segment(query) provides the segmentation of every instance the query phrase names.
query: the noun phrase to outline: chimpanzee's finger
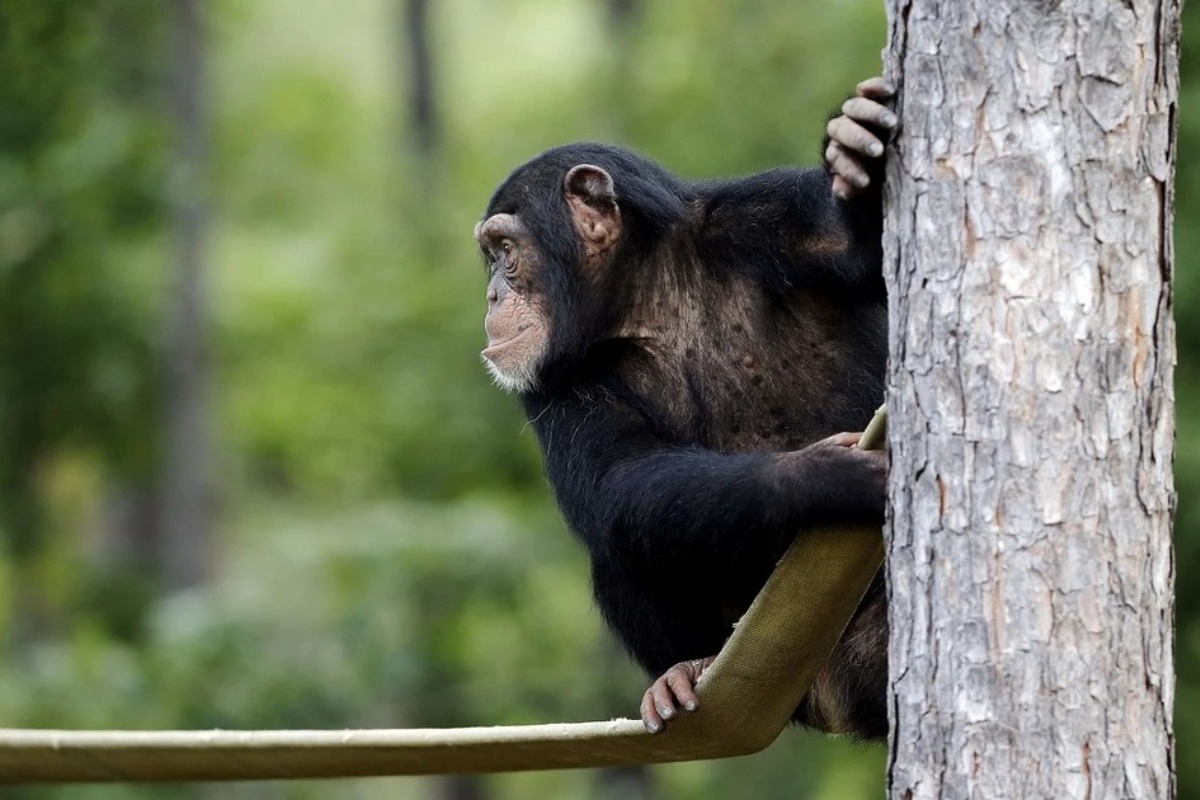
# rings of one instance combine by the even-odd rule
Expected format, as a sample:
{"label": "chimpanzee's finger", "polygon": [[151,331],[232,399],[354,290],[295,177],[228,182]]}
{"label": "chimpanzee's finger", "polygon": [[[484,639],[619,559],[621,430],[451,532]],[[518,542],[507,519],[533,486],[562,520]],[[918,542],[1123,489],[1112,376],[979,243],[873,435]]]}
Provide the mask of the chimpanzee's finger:
{"label": "chimpanzee's finger", "polygon": [[860,191],[854,187],[843,177],[839,175],[835,175],[832,182],[831,189],[834,195],[843,200],[850,200]]}
{"label": "chimpanzee's finger", "polygon": [[884,154],[884,145],[876,136],[853,120],[846,116],[839,116],[831,119],[827,126],[827,133],[833,141],[848,150],[858,152],[869,157],[878,157]]}
{"label": "chimpanzee's finger", "polygon": [[654,734],[661,732],[665,727],[665,723],[659,715],[656,709],[654,698],[650,689],[645,692],[640,707],[640,714],[644,725],[649,733]]}
{"label": "chimpanzee's finger", "polygon": [[830,445],[844,447],[852,447],[858,444],[862,434],[858,432],[842,432],[828,437],[820,441],[819,444]]}
{"label": "chimpanzee's finger", "polygon": [[[826,150],[825,156],[830,169],[836,180],[839,176],[849,185],[850,191],[843,196],[850,196],[868,185],[870,181],[869,175],[858,159],[846,151],[837,143],[831,141]],[[837,190],[836,184],[833,190]]]}
{"label": "chimpanzee's finger", "polygon": [[896,116],[890,109],[874,100],[862,97],[856,97],[846,100],[841,109],[844,115],[858,122],[889,130],[894,129],[898,121]]}
{"label": "chimpanzee's finger", "polygon": [[664,679],[680,705],[688,711],[693,711],[700,706],[692,685],[692,677],[682,670],[671,669],[664,675]]}
{"label": "chimpanzee's finger", "polygon": [[676,708],[673,695],[667,683],[666,674],[654,682],[650,688],[655,707],[662,720],[668,721],[676,716]]}
{"label": "chimpanzee's finger", "polygon": [[878,100],[886,100],[895,96],[895,88],[887,80],[882,77],[876,76],[865,80],[856,85],[857,92],[860,96]]}

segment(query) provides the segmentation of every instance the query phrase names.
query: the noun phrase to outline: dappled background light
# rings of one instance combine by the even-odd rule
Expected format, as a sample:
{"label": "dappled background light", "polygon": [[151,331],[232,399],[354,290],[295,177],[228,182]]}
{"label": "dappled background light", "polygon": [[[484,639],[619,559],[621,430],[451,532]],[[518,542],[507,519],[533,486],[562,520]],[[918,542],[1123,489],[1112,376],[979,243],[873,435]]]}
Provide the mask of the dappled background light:
{"label": "dappled background light", "polygon": [[[493,388],[480,361],[485,279],[471,231],[493,187],[517,164],[547,147],[581,138],[628,144],[688,178],[727,176],[789,163],[817,164],[825,120],[859,80],[879,72],[886,25],[881,0],[790,2],[707,0],[189,0],[170,5],[143,0],[6,0],[0,7],[0,641],[0,708],[9,727],[233,728],[415,726],[520,723],[635,716],[645,681],[603,628],[591,602],[586,560],[553,507],[534,439],[513,399]],[[441,779],[245,784],[219,788],[220,797],[645,797],[870,798],[883,792],[884,751],[796,731],[752,759],[637,769]],[[1179,167],[1179,661],[1180,796],[1200,798],[1200,715],[1200,587],[1189,576],[1200,550],[1200,361],[1200,231],[1187,222],[1200,211],[1200,166],[1187,155],[1200,140],[1193,49],[1185,48]],[[196,797],[198,786],[26,789],[23,798]],[[1189,6],[1184,42],[1200,42],[1200,20]],[[201,8],[198,26],[180,25],[179,7]]]}

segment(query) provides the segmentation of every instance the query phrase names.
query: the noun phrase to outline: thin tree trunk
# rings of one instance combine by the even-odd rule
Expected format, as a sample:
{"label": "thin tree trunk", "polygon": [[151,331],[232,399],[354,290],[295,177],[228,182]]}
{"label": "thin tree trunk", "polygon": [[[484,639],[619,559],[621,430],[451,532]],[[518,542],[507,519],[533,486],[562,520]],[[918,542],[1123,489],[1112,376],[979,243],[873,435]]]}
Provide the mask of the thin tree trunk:
{"label": "thin tree trunk", "polygon": [[440,122],[436,101],[433,60],[429,26],[429,0],[403,0],[403,26],[405,50],[408,56],[407,73],[409,89],[409,128],[417,157],[423,159],[434,157],[440,144]]}
{"label": "thin tree trunk", "polygon": [[894,509],[889,544],[892,704],[891,798],[1161,798],[1173,796],[1173,456],[1172,189],[1180,0],[890,0],[889,74],[902,80],[901,130],[889,168],[885,270],[891,295],[889,394]]}
{"label": "thin tree trunk", "polygon": [[442,126],[436,88],[436,66],[430,16],[436,6],[428,0],[399,0],[398,70],[406,85],[406,91],[400,93],[402,141],[398,151],[401,179],[395,183],[399,190],[400,216],[404,218],[406,230],[414,231],[417,251],[428,256],[422,260],[434,261],[434,254],[444,251],[440,222],[445,215],[443,207]]}
{"label": "thin tree trunk", "polygon": [[607,768],[595,771],[593,795],[598,800],[651,800],[655,795],[655,786],[652,769],[649,765],[636,765],[623,767]]}
{"label": "thin tree trunk", "polygon": [[637,70],[639,61],[636,57],[637,28],[642,10],[642,0],[605,0],[608,36],[605,51],[608,63],[609,75],[603,83],[607,88],[607,111],[605,115],[605,134],[617,140],[629,139],[634,104],[633,98],[637,96],[639,87]]}
{"label": "thin tree trunk", "polygon": [[174,293],[168,308],[165,409],[166,430],[161,523],[162,561],[166,585],[176,590],[200,583],[206,577],[211,543],[210,427],[208,397],[210,377],[206,343],[207,291],[205,271],[205,249],[208,218],[205,187],[207,152],[207,120],[204,92],[204,0],[175,0],[178,62],[173,94],[179,146],[175,203],[178,261]]}
{"label": "thin tree trunk", "polygon": [[432,785],[436,788],[433,797],[437,800],[485,800],[489,796],[484,778],[478,775],[464,774],[466,775],[451,775],[436,779]]}
{"label": "thin tree trunk", "polygon": [[641,0],[606,0],[608,23],[614,38],[627,37],[632,26]]}

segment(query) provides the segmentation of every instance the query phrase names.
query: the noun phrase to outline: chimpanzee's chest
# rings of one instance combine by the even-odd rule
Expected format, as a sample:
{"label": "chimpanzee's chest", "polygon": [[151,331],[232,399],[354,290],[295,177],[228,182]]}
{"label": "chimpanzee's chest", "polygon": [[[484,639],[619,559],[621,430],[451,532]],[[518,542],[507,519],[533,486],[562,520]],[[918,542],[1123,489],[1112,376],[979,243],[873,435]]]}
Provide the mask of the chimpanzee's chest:
{"label": "chimpanzee's chest", "polygon": [[886,351],[886,310],[882,307],[842,304],[822,296],[798,295],[785,302],[762,297],[711,306],[684,333],[650,354],[660,411],[675,438],[725,452],[794,450],[840,431],[861,429],[881,400]]}

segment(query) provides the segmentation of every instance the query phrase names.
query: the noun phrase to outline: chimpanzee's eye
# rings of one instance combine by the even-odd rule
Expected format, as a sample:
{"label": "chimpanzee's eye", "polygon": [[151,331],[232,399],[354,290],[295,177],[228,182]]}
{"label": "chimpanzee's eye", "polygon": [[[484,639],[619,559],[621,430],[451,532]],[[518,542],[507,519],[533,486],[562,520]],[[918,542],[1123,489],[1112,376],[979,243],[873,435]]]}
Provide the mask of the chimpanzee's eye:
{"label": "chimpanzee's eye", "polygon": [[511,278],[515,276],[517,272],[517,260],[514,258],[515,254],[515,247],[511,241],[506,239],[501,241],[500,245],[500,249],[503,255],[503,264],[502,271],[507,278]]}

